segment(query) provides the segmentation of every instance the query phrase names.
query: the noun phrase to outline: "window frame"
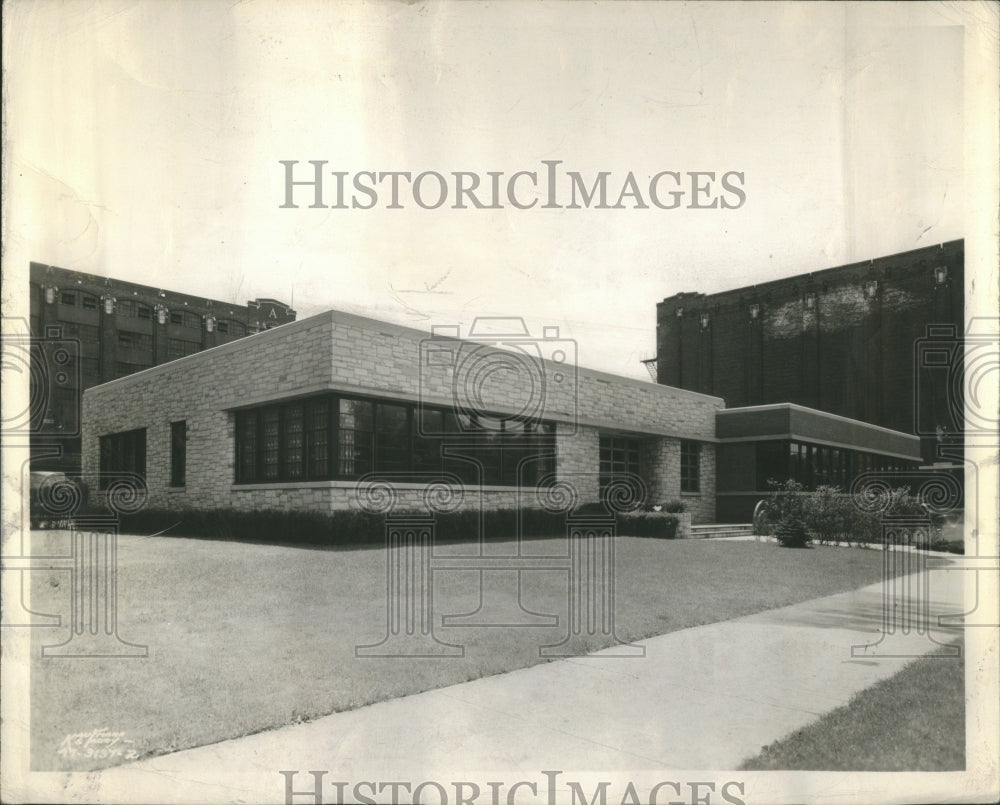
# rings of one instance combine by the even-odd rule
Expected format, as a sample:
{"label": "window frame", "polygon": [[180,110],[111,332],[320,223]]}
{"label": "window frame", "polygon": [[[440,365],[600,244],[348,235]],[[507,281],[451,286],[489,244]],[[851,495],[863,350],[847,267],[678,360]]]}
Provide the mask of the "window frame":
{"label": "window frame", "polygon": [[638,438],[612,434],[601,434],[599,438],[599,489],[602,497],[607,486],[615,479],[630,474],[640,475],[641,451],[641,442]]}
{"label": "window frame", "polygon": [[147,439],[146,428],[138,428],[99,436],[99,487],[102,491],[108,488],[113,474],[130,472],[140,475],[144,480],[147,476]]}
{"label": "window frame", "polygon": [[128,330],[118,329],[118,347],[122,349],[149,352],[153,352],[153,338],[152,334]]}
{"label": "window frame", "polygon": [[[478,483],[473,463],[446,456],[443,445],[461,444],[464,453],[475,457],[478,451],[494,450],[498,471],[481,480],[485,485],[518,488],[521,478],[530,474],[536,486],[555,475],[555,424],[541,421],[534,427],[512,426],[499,432],[485,431],[480,435],[454,429],[454,435],[422,435],[418,426],[418,412],[431,412],[444,418],[453,413],[451,408],[419,405],[414,402],[337,393],[325,393],[275,402],[234,411],[234,485],[356,480],[367,474],[387,473],[402,480],[411,475],[414,482],[421,482],[420,475],[430,472],[455,474],[465,482]],[[399,422],[398,408],[404,410],[405,435],[398,427],[388,434],[383,427],[390,415]],[[271,441],[277,467],[275,473],[266,471],[266,439]],[[299,421],[295,409],[301,409],[301,431],[294,431],[296,438],[291,440],[290,423]],[[525,474],[523,459],[537,459],[538,466]],[[353,469],[345,471],[345,450],[352,452]],[[276,429],[276,444],[273,435],[265,435],[265,419]],[[294,458],[295,471],[289,472],[291,458],[301,449],[301,457]],[[350,403],[360,404],[360,411],[349,411]],[[317,411],[323,409],[322,422],[315,419]],[[384,459],[391,454],[394,460],[387,467]],[[320,444],[323,454],[314,452]]]}
{"label": "window frame", "polygon": [[680,441],[680,493],[685,494],[701,494],[700,486],[701,442],[685,439]]}
{"label": "window frame", "polygon": [[177,488],[186,487],[186,464],[187,420],[170,422],[170,487]]}

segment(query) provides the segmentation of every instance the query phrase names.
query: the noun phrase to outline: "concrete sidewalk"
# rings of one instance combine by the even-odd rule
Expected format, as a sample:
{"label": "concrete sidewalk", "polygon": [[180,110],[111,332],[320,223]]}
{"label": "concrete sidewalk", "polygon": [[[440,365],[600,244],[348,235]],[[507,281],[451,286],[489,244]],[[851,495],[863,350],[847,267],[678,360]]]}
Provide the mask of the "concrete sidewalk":
{"label": "concrete sidewalk", "polygon": [[[311,770],[328,770],[326,781],[518,780],[544,781],[542,769],[608,770],[733,769],[763,747],[848,701],[852,695],[897,672],[911,658],[934,650],[938,646],[923,633],[896,634],[852,658],[852,646],[878,643],[883,627],[883,586],[875,586],[645,640],[646,657],[626,659],[598,655],[557,661],[327,716],[316,721],[150,759],[109,770],[94,781],[101,796],[112,802],[121,785],[155,787],[158,798],[173,801],[284,801],[284,782],[278,770],[297,770],[295,790],[312,790]],[[962,570],[948,570],[949,560],[937,558],[928,572],[931,619],[963,611]],[[892,611],[900,612],[915,601],[916,585],[901,586]],[[932,636],[945,643],[959,633],[935,629]],[[332,788],[325,801],[336,801]]]}

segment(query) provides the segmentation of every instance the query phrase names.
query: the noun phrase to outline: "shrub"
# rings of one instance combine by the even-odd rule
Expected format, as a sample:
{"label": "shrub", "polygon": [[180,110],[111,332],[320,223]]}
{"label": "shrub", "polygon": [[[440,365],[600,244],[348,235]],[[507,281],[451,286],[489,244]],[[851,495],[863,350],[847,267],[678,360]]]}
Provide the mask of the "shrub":
{"label": "shrub", "polygon": [[781,545],[788,547],[805,547],[809,540],[809,533],[805,519],[800,514],[789,513],[779,520],[775,528],[775,536]]}
{"label": "shrub", "polygon": [[803,529],[807,539],[827,543],[842,541],[851,544],[877,544],[882,540],[882,517],[904,515],[921,516],[925,514],[919,500],[911,495],[908,486],[888,490],[877,511],[870,511],[860,508],[852,497],[834,486],[819,486],[815,492],[804,492],[801,484],[790,480],[782,482],[769,481],[772,491],[766,502],[758,524],[762,532],[770,530],[784,545],[800,542]]}
{"label": "shrub", "polygon": [[674,514],[667,514],[660,512],[637,512],[625,515],[620,515],[617,519],[617,534],[623,536],[650,537],[664,539],[673,539],[677,537],[679,518]]}
{"label": "shrub", "polygon": [[[125,533],[261,542],[336,546],[383,545],[385,538],[385,518],[380,515],[351,510],[331,512],[292,512],[276,510],[244,511],[228,509],[210,510],[181,510],[144,509],[134,514],[121,516],[120,532]],[[519,532],[528,539],[564,536],[567,532],[566,516],[539,509],[479,511],[469,509],[435,516],[435,537],[441,542],[470,542],[478,539],[481,527],[483,538],[491,541],[513,539]],[[635,512],[616,516],[616,533],[620,535],[671,539],[676,537],[679,519],[676,515]],[[580,507],[575,516],[592,516],[605,513],[604,507]],[[392,517],[403,519],[408,513],[399,511]],[[414,518],[424,518],[423,512],[413,511]]]}

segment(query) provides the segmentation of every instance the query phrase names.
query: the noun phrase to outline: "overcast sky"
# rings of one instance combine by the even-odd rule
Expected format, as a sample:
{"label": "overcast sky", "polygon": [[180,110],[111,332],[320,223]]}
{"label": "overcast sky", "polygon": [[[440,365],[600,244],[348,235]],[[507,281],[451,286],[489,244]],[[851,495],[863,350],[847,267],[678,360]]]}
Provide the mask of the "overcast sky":
{"label": "overcast sky", "polygon": [[[964,53],[960,11],[933,3],[867,7],[837,4],[527,3],[467,4],[215,2],[17,3],[4,7],[7,94],[7,214],[15,235],[7,249],[7,272],[32,260],[235,302],[263,295],[292,303],[302,317],[333,307],[428,329],[433,323],[470,325],[477,315],[523,315],[534,332],[552,324],[577,341],[580,364],[645,379],[640,360],[655,351],[655,303],[681,290],[712,292],[965,237],[963,220]],[[278,160],[327,160],[329,171],[476,171],[540,170],[547,159],[589,177],[608,170],[615,196],[629,170],[642,182],[660,171],[741,171],[746,200],[738,209],[420,209],[308,209],[282,209],[284,173]]]}

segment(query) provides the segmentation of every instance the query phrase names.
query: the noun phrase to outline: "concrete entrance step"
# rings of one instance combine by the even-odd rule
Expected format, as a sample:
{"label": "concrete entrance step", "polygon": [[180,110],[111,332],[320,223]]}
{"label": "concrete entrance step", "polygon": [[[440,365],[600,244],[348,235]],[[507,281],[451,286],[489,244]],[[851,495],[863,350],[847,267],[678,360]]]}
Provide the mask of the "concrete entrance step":
{"label": "concrete entrance step", "polygon": [[716,523],[710,524],[690,525],[690,539],[737,537],[745,537],[754,535],[753,523]]}

